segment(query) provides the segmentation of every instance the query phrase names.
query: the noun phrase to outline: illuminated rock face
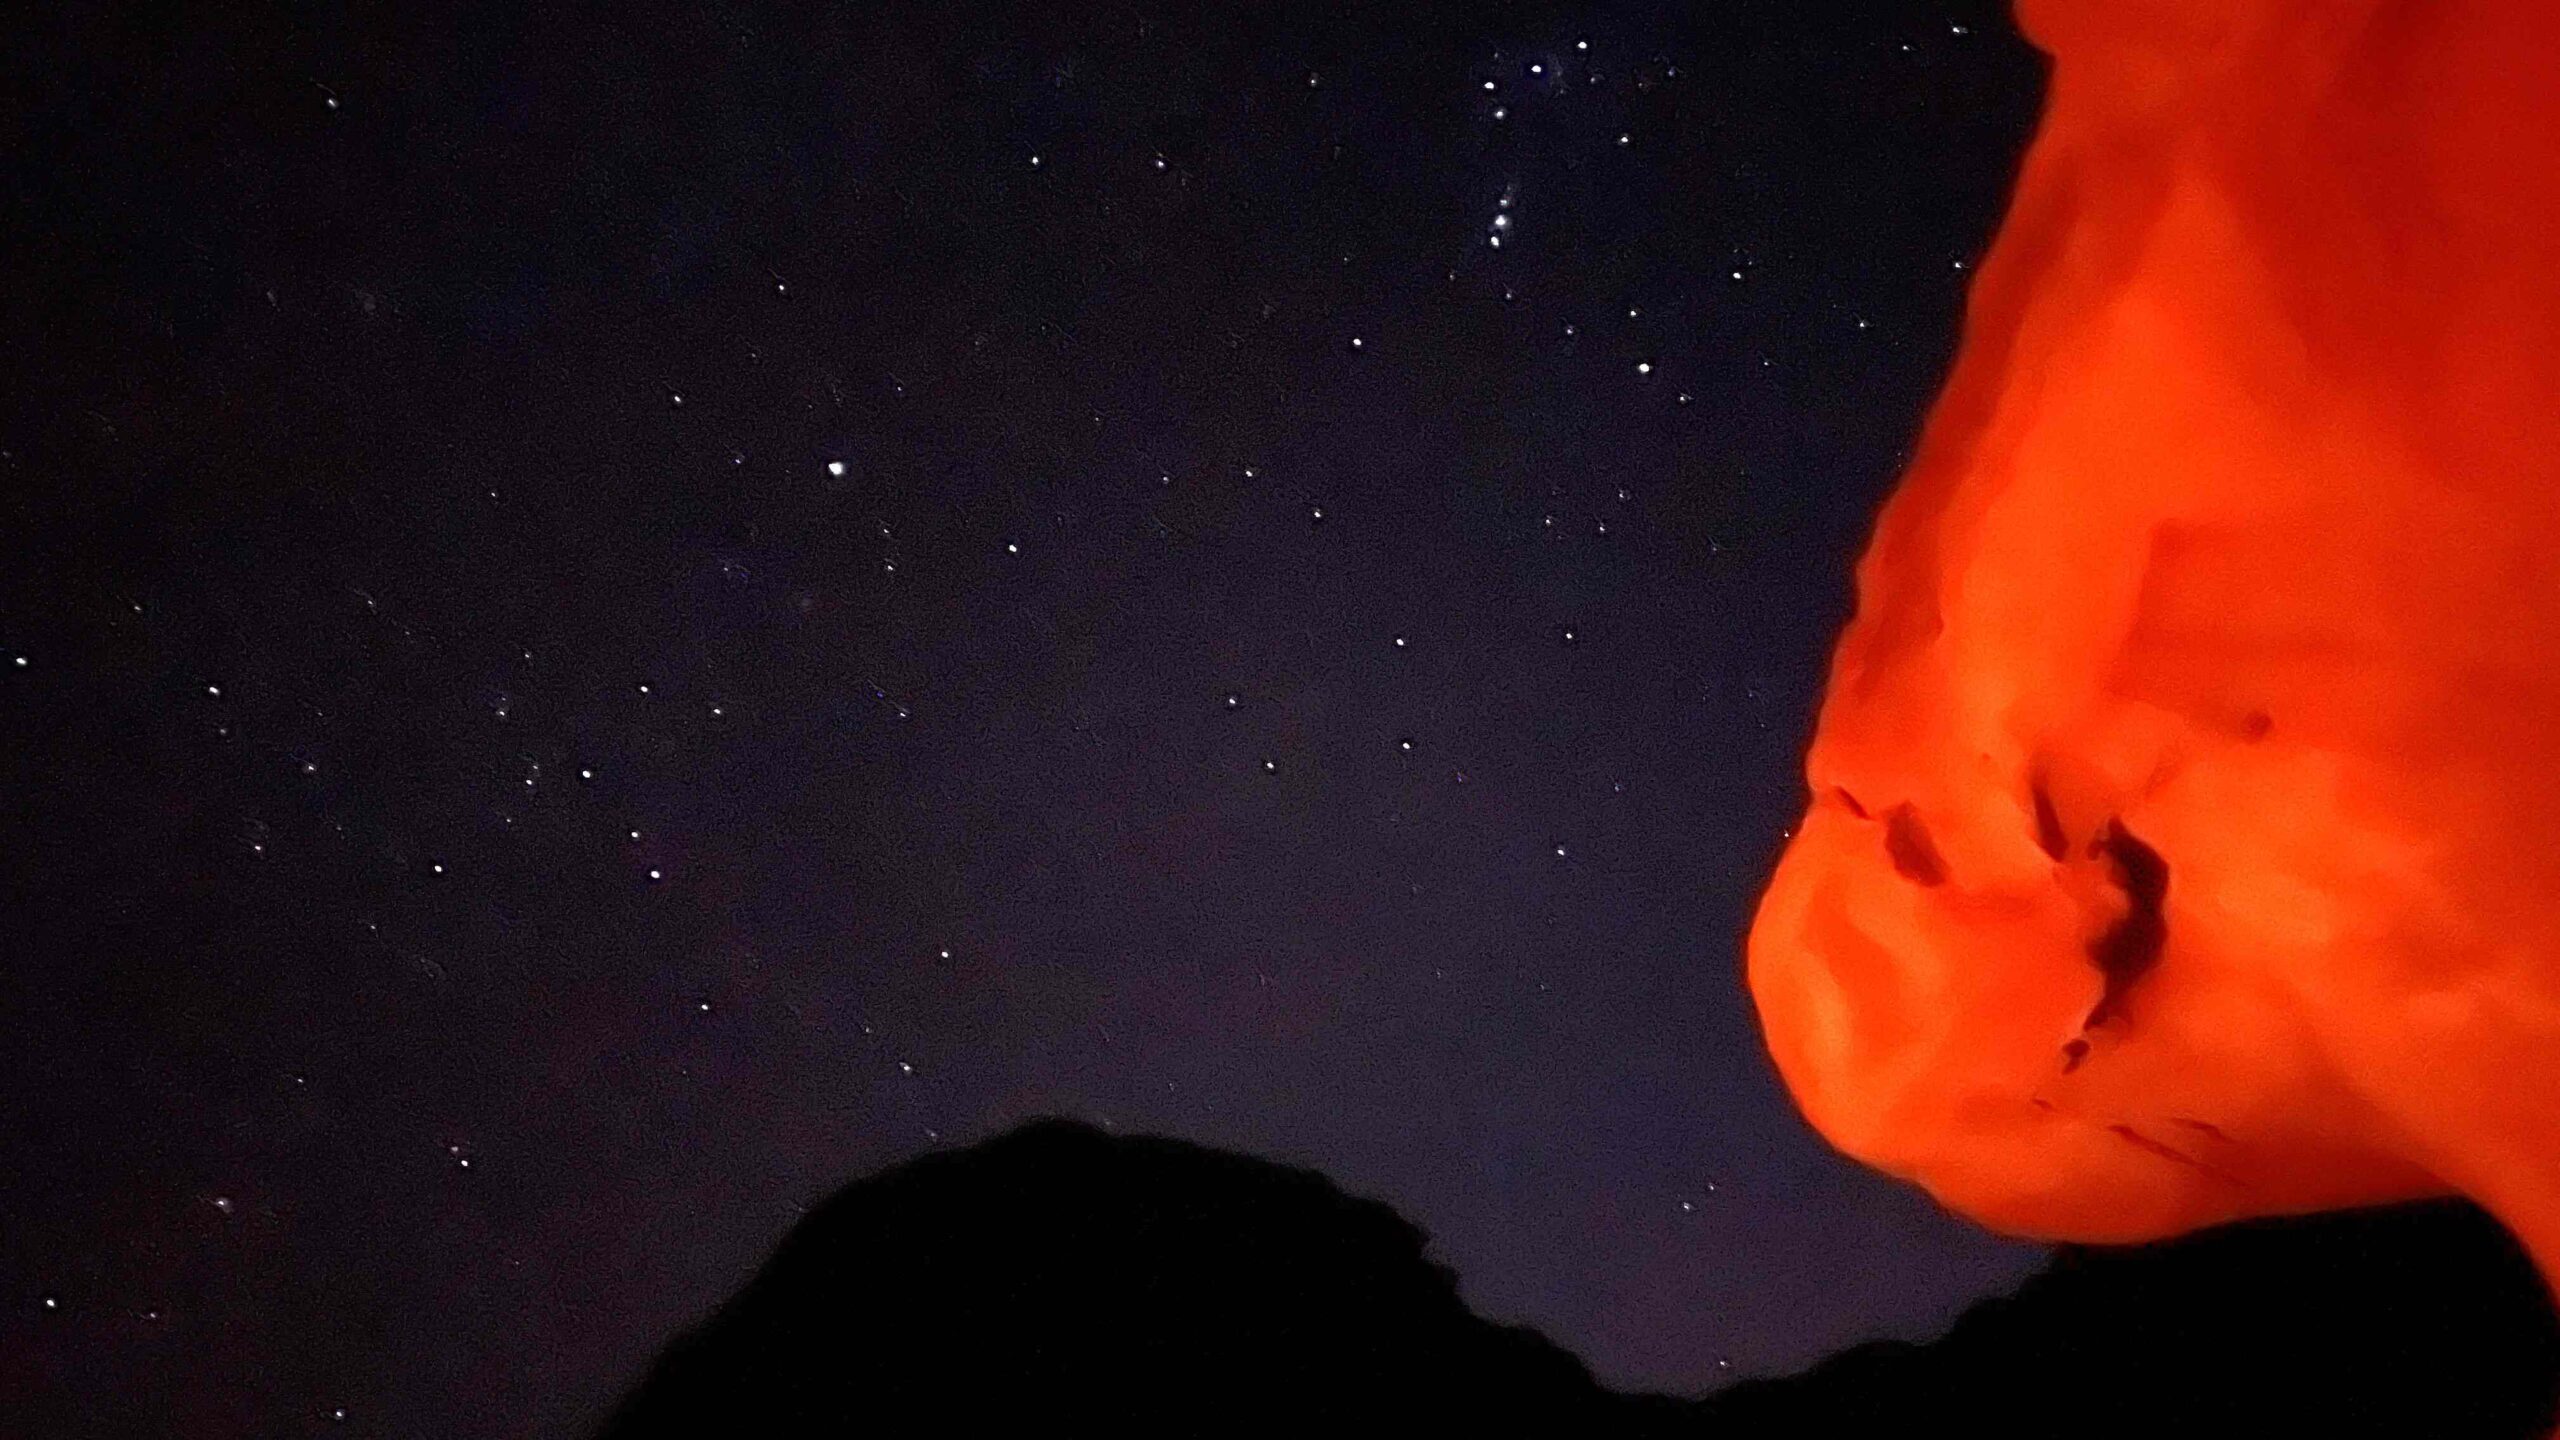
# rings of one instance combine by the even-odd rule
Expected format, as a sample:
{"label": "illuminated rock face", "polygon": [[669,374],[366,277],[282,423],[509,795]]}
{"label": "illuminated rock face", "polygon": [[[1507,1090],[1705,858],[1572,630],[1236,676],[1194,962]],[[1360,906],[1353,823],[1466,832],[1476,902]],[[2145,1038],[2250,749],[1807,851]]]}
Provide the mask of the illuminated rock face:
{"label": "illuminated rock face", "polygon": [[2560,18],[2546,0],[2027,0],[2020,21],[2055,61],[2047,112],[1970,300],[1959,361],[1858,568],[1858,612],[1840,642],[1807,765],[1812,800],[1754,921],[1747,972],[1771,1054],[1809,1119],[1834,1144],[1996,1229],[2048,1239],[2140,1241],[2236,1218],[2459,1192],[2481,1201],[2560,1274]]}

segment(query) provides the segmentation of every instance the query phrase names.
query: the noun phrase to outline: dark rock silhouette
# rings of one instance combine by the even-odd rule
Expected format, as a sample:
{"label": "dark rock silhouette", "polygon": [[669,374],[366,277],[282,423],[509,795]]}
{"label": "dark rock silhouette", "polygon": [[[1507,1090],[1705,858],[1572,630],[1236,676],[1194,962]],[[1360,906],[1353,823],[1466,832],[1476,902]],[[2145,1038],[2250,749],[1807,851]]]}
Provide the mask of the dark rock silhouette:
{"label": "dark rock silhouette", "polygon": [[1321,1174],[1163,1138],[1115,1136],[1078,1124],[1045,1120],[963,1150],[928,1155],[847,1187],[809,1213],[740,1294],[702,1327],[676,1341],[605,1433],[611,1437],[867,1435],[882,1417],[912,1417],[913,1434],[1187,1435],[1368,1433],[1378,1425],[1569,1428],[1609,1400],[1579,1361],[1533,1332],[1486,1323],[1462,1307],[1452,1273],[1426,1260],[1424,1235],[1386,1205],[1345,1195]]}
{"label": "dark rock silhouette", "polygon": [[1724,1435],[1851,1435],[1916,1425],[1973,1437],[2258,1437],[2546,1440],[2560,1411],[2560,1320],[2527,1253],[2494,1219],[2466,1202],[2448,1200],[2241,1223],[2143,1247],[2064,1247],[2014,1294],[1977,1303],[1942,1337],[1924,1345],[1882,1341],[1851,1348],[1794,1377],[1733,1387],[1706,1403]]}
{"label": "dark rock silhouette", "polygon": [[1576,1359],[1534,1332],[1471,1315],[1419,1230],[1383,1204],[1346,1195],[1320,1174],[1166,1138],[1112,1136],[1078,1123],[1042,1120],[964,1150],[932,1154],[848,1186],[807,1215],[741,1293],[669,1347],[603,1428],[604,1439],[925,1434],[1295,1435],[1846,1436],[1935,1426],[1966,1437],[2287,1436],[2543,1440],[2560,1408],[2560,1320],[2521,1248],[2476,1208],[2450,1201],[2234,1226],[2166,1244],[2119,1250],[2068,1247],[2016,1294],[1976,1305],[1939,1341],[1860,1345],[1798,1376],[1744,1382],[1703,1400],[1610,1393]]}

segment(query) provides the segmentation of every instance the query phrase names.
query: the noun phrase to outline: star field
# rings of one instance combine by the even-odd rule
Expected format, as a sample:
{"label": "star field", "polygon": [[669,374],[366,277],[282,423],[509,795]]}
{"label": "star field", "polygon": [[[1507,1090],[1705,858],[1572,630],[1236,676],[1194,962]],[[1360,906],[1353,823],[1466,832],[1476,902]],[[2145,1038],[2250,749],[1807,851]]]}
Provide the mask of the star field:
{"label": "star field", "polygon": [[578,1434],[667,1334],[727,1293],[806,1203],[851,1175],[1052,1112],[1309,1163],[1422,1223],[1480,1311],[1543,1328],[1613,1383],[1699,1391],[1880,1334],[1924,1335],[2036,1261],[1825,1150],[1770,1074],[1740,979],[1740,935],[1802,799],[1798,764],[1858,545],[1932,394],[2037,100],[2041,69],[1996,6],[1272,6],[1199,13],[1126,7],[747,7],[53,20],[11,47],[12,225],[38,238],[6,280],[20,372],[0,412],[0,783],[0,1067],[15,1102],[0,1127],[0,1393],[42,1433]]}

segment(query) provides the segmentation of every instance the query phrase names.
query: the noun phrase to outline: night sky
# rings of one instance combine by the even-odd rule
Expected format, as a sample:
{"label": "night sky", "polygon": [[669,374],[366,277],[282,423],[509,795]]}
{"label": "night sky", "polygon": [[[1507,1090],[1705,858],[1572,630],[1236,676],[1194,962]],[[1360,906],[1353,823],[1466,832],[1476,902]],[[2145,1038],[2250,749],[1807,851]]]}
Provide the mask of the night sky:
{"label": "night sky", "polygon": [[1077,5],[49,6],[1,47],[9,343],[0,442],[0,1388],[13,1434],[577,1435],[676,1329],[738,1285],[805,1205],[855,1174],[1055,1112],[1310,1164],[1422,1224],[1480,1312],[1541,1327],[1614,1384],[1699,1391],[1881,1334],[1924,1336],[2042,1259],[1831,1153],[1795,1114],[1765,1055],[1740,974],[1741,935],[1802,799],[1799,763],[1858,548],[1951,357],[1970,267],[1996,224],[2045,74],[1996,4]]}

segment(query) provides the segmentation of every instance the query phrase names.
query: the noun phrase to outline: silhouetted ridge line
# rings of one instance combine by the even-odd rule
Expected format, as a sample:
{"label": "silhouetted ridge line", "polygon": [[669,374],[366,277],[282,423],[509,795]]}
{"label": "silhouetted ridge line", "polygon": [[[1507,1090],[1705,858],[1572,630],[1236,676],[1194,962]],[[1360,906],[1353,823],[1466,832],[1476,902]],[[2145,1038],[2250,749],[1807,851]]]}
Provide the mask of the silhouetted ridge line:
{"label": "silhouetted ridge line", "polygon": [[1424,1234],[1383,1203],[1347,1196],[1321,1174],[1161,1137],[1116,1137],[1071,1121],[1038,1121],[965,1150],[930,1154],[845,1188],[801,1220],[760,1273],[706,1324],[676,1341],[605,1433],[616,1438],[727,1433],[834,1435],[894,1414],[924,1433],[980,1433],[978,1425],[1038,1425],[1043,1433],[1208,1434],[1365,1431],[1374,1424],[1570,1425],[1611,1403],[1579,1360],[1529,1330],[1494,1325],[1465,1311],[1452,1273],[1426,1258]]}
{"label": "silhouetted ridge line", "polygon": [[1977,1304],[1936,1342],[1862,1344],[1794,1377],[1747,1381],[1702,1400],[1614,1394],[1542,1335],[1473,1316],[1419,1229],[1382,1203],[1347,1195],[1320,1173],[1164,1137],[1111,1135],[1077,1122],[1045,1119],[965,1149],[932,1153],[847,1186],[809,1213],[736,1297],[671,1344],[602,1430],[603,1440],[685,1436],[808,1437],[888,1434],[1857,1436],[1921,1426],[1980,1437],[2303,1436],[2543,1440],[2560,1406],[2560,1321],[2522,1249],[2484,1213],[2454,1200],[2234,1226],[2163,1245],[2117,1250],[2066,1247],[2016,1294]]}

